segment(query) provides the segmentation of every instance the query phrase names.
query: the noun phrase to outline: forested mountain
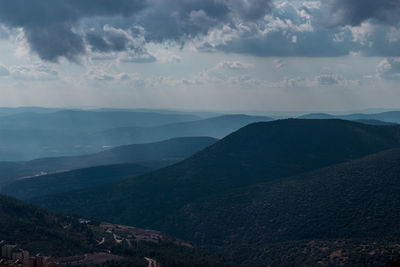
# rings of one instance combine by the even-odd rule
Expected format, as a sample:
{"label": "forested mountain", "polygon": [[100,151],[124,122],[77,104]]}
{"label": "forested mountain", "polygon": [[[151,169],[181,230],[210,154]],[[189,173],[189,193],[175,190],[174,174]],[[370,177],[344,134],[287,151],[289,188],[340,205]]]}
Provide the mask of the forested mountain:
{"label": "forested mountain", "polygon": [[[222,253],[227,259],[240,263],[292,266],[294,262],[312,266],[318,264],[327,265],[385,266],[389,260],[400,259],[400,250],[396,240],[400,237],[398,229],[400,200],[400,126],[375,126],[343,120],[315,120],[291,119],[251,124],[231,134],[180,163],[146,174],[102,186],[54,194],[44,191],[44,195],[29,200],[35,203],[53,210],[96,217],[106,221],[160,230],[192,242],[209,251]],[[43,180],[42,187],[49,181]]]}
{"label": "forested mountain", "polygon": [[17,178],[41,175],[54,172],[67,171],[75,169],[95,166],[115,164],[130,163],[134,162],[154,168],[162,167],[176,162],[190,156],[217,141],[216,139],[207,137],[190,137],[186,138],[175,138],[154,143],[132,145],[120,146],[115,148],[92,154],[77,156],[65,157],[43,158],[25,162],[0,162],[0,185],[7,183]]}
{"label": "forested mountain", "polygon": [[164,220],[169,214],[198,199],[220,194],[253,184],[270,181],[350,160],[395,147],[400,147],[400,126],[374,126],[339,120],[282,120],[272,122],[252,124],[230,135],[186,160],[175,165],[141,176],[111,185],[87,190],[38,198],[33,201],[48,208],[68,212],[75,212],[98,217],[108,221],[139,226],[151,227]]}
{"label": "forested mountain", "polygon": [[330,266],[385,266],[390,259],[400,258],[399,238],[400,232],[398,225],[400,221],[400,149],[381,152],[356,160],[296,176],[259,184],[237,190],[211,198],[203,199],[182,208],[157,227],[215,251],[223,251],[225,255],[238,261],[268,263],[274,266],[292,266],[293,261],[300,265],[308,263],[313,266],[320,262]]}
{"label": "forested mountain", "polygon": [[45,175],[35,177],[16,180],[2,187],[0,191],[4,194],[21,199],[25,199],[52,194],[56,194],[76,190],[93,187],[114,182],[122,181],[122,180],[149,172],[155,169],[134,163],[127,163],[125,164],[119,164],[93,167]]}

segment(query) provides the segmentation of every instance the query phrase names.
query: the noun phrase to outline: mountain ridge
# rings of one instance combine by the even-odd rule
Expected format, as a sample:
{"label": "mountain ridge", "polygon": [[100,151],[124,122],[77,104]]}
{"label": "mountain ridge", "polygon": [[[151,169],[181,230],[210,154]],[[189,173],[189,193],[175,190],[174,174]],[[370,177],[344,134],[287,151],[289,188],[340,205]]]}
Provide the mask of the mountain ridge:
{"label": "mountain ridge", "polygon": [[[286,177],[358,158],[366,155],[393,148],[400,147],[400,126],[374,126],[339,120],[299,120],[294,119],[251,124],[230,135],[178,164],[118,183],[94,189],[33,199],[32,201],[48,208],[68,212],[84,213],[93,216],[97,216],[108,221],[143,227],[151,227],[159,220],[163,220],[168,214],[197,199],[226,192],[249,185]],[[87,203],[83,207],[80,203]]]}

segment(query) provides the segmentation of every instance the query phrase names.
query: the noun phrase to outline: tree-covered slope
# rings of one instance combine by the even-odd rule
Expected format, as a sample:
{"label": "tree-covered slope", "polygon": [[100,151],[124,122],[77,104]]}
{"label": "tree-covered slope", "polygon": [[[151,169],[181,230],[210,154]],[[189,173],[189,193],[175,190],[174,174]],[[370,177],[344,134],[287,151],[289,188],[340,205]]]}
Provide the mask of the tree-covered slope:
{"label": "tree-covered slope", "polygon": [[252,124],[239,130],[186,160],[175,165],[138,177],[102,187],[33,199],[34,202],[51,209],[69,212],[75,212],[98,217],[108,221],[139,226],[151,227],[164,220],[167,216],[185,205],[202,198],[220,194],[253,184],[270,181],[350,160],[395,147],[400,147],[400,126],[374,126],[339,120],[282,120],[272,122]]}
{"label": "tree-covered slope", "polygon": [[[335,267],[339,262],[331,261],[330,256],[340,250],[338,257],[344,259],[344,266],[385,266],[389,260],[400,255],[400,182],[400,149],[382,152],[360,159],[292,177],[259,184],[234,191],[187,205],[164,221],[159,227],[209,249],[223,251],[225,255],[237,260],[259,262],[274,262],[280,266],[291,266],[290,262],[296,262],[300,265],[308,263],[313,267],[319,261],[324,261]],[[308,250],[314,253],[303,252]]]}
{"label": "tree-covered slope", "polygon": [[0,162],[0,185],[11,181],[18,178],[33,176],[40,174],[71,170],[81,168],[104,165],[138,162],[148,164],[155,168],[164,166],[186,158],[201,150],[217,141],[216,139],[208,137],[183,137],[181,138],[175,138],[154,143],[141,144],[137,144],[122,146],[96,153],[78,156],[62,157],[44,158],[23,162]]}
{"label": "tree-covered slope", "polygon": [[80,224],[76,219],[52,213],[15,199],[0,195],[0,239],[5,240],[10,243],[18,244],[19,246],[32,252],[39,252],[46,253],[50,255],[71,255],[78,253],[86,252],[90,251],[90,245],[93,241],[91,238],[91,232],[86,225]]}
{"label": "tree-covered slope", "polygon": [[97,153],[79,156],[69,157],[44,158],[30,161],[23,164],[24,168],[38,169],[42,168],[44,170],[52,168],[52,170],[72,169],[109,164],[115,164],[136,162],[159,161],[173,159],[183,159],[192,155],[210,145],[214,144],[218,140],[210,137],[178,137],[158,142],[142,144],[136,144],[120,146]]}
{"label": "tree-covered slope", "polygon": [[[211,253],[203,251],[183,241],[156,231],[118,225],[93,223],[87,224],[74,217],[53,213],[15,199],[0,195],[0,239],[5,242],[0,244],[17,245],[17,248],[29,251],[31,255],[39,254],[54,257],[55,261],[63,263],[63,266],[99,266],[91,263],[94,259],[102,266],[141,266],[145,267],[149,265],[147,258],[166,267],[181,266],[236,266]],[[112,262],[105,262],[107,258],[115,260]]]}
{"label": "tree-covered slope", "polygon": [[128,164],[119,164],[93,167],[64,172],[54,173],[56,174],[43,175],[36,177],[17,180],[1,188],[1,193],[21,199],[28,199],[45,195],[54,194],[98,186],[101,185],[119,181],[149,172],[154,169],[133,163]]}

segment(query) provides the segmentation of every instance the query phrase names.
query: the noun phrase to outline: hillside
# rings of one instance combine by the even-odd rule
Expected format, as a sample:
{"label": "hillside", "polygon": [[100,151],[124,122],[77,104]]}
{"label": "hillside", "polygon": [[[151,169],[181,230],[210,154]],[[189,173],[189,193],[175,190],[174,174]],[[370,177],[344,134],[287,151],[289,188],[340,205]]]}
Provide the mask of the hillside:
{"label": "hillside", "polygon": [[17,244],[26,249],[32,252],[40,252],[52,255],[68,255],[90,251],[89,246],[93,241],[90,237],[90,231],[85,225],[81,225],[77,220],[70,217],[54,214],[25,203],[24,202],[0,195],[0,233],[1,239]]}
{"label": "hillside", "polygon": [[149,172],[154,169],[133,163],[129,164],[119,164],[93,167],[64,172],[38,176],[33,178],[27,178],[14,181],[2,187],[0,191],[1,193],[21,199],[25,199],[52,194],[56,194],[76,190],[93,187],[109,183],[121,181],[127,178],[143,174]]}
{"label": "hillside", "polygon": [[253,124],[243,128],[184,161],[172,166],[141,176],[103,187],[38,198],[32,201],[50,209],[85,214],[97,217],[107,221],[144,227],[151,227],[165,220],[168,215],[188,204],[202,198],[220,194],[256,183],[278,180],[279,178],[293,175],[330,165],[343,162],[395,147],[400,147],[400,126],[374,126],[339,120],[282,120],[277,121]]}
{"label": "hillside", "polygon": [[43,158],[25,162],[0,162],[0,185],[16,178],[27,177],[43,173],[49,173],[70,170],[95,166],[139,162],[140,164],[149,165],[153,168],[162,167],[169,164],[174,163],[190,156],[208,146],[216,142],[216,139],[207,137],[190,137],[186,138],[176,138],[154,143],[131,145],[122,146],[96,153],[87,155],[66,157]]}
{"label": "hillside", "polygon": [[275,266],[291,266],[291,261],[301,265],[308,263],[314,267],[318,261],[336,267],[340,262],[344,266],[385,266],[390,259],[400,258],[400,229],[398,225],[400,221],[400,149],[396,149],[378,153],[361,159],[329,167],[308,173],[267,183],[263,183],[233,191],[229,193],[186,205],[158,227],[213,250],[222,250],[225,255],[240,261],[267,262]]}
{"label": "hillside", "polygon": [[132,227],[95,222],[87,224],[74,217],[52,213],[15,199],[0,195],[0,236],[4,244],[15,245],[20,249],[29,251],[31,256],[39,254],[54,257],[55,261],[65,264],[64,266],[104,266],[134,266],[147,267],[149,264],[147,259],[167,267],[180,266],[235,266],[226,262],[213,254],[200,250],[185,242],[160,232]]}

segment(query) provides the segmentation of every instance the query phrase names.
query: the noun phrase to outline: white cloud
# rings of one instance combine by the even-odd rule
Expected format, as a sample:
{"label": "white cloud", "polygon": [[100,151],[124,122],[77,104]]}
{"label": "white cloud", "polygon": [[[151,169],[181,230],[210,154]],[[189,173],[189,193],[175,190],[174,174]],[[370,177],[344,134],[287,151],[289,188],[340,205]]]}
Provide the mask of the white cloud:
{"label": "white cloud", "polygon": [[179,56],[169,51],[164,49],[160,49],[154,53],[154,57],[156,58],[157,62],[164,64],[168,64],[179,63],[182,61],[182,57]]}
{"label": "white cloud", "polygon": [[48,81],[55,80],[59,79],[58,72],[54,70],[49,66],[44,64],[37,64],[35,65],[30,65],[14,66],[10,67],[9,71],[13,79],[17,80],[34,81]]}
{"label": "white cloud", "polygon": [[244,63],[240,61],[223,61],[216,65],[215,69],[218,70],[242,70],[249,69],[254,67],[254,65],[246,63]]}
{"label": "white cloud", "polygon": [[384,58],[378,65],[376,69],[377,75],[377,76],[383,79],[392,80],[400,79],[400,58]]}

